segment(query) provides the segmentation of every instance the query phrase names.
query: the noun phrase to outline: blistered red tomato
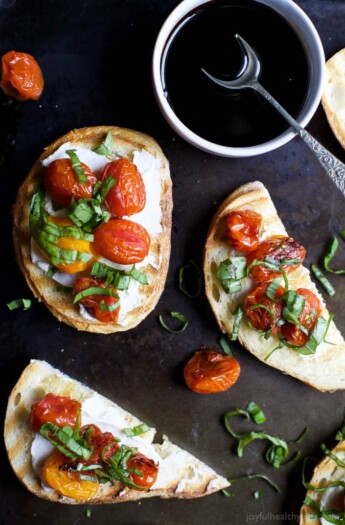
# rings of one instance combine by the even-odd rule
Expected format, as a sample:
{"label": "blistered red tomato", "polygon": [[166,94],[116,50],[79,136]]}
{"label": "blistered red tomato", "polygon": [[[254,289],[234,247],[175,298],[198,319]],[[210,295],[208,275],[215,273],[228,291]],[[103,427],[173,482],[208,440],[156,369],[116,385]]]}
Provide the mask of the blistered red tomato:
{"label": "blistered red tomato", "polygon": [[81,409],[81,405],[79,402],[68,397],[59,396],[49,393],[39,402],[32,405],[31,410],[31,425],[33,429],[38,432],[43,424],[47,422],[51,422],[62,428],[65,424],[75,428],[76,421],[78,413]]}
{"label": "blistered red tomato", "polygon": [[259,244],[259,234],[262,221],[262,216],[257,212],[250,210],[245,210],[241,211],[234,211],[230,213],[227,219],[228,237],[230,244],[236,249],[243,252],[248,253],[256,249]]}
{"label": "blistered red tomato", "polygon": [[80,163],[88,181],[84,183],[79,182],[76,174],[73,168],[72,161],[66,158],[67,159],[59,159],[51,162],[45,171],[44,178],[44,183],[47,190],[53,201],[64,208],[69,206],[73,197],[76,201],[80,198],[92,198],[93,189],[97,181],[96,177],[87,165]]}
{"label": "blistered red tomato", "polygon": [[93,496],[98,492],[99,486],[98,481],[92,481],[81,479],[81,473],[73,471],[69,467],[70,460],[67,458],[60,452],[56,450],[52,455],[48,457],[43,466],[42,471],[42,477],[45,483],[50,487],[56,490],[60,494],[71,498],[78,501],[82,501],[87,500]]}
{"label": "blistered red tomato", "polygon": [[275,302],[266,295],[266,293],[269,283],[263,283],[255,288],[254,290],[249,293],[244,302],[244,310],[247,317],[252,325],[255,329],[265,331],[271,329],[271,334],[274,335],[279,329],[276,323],[281,317],[283,305],[282,297],[284,294],[284,289],[281,285],[276,291],[275,296]]}
{"label": "blistered red tomato", "polygon": [[87,442],[92,451],[91,455],[85,463],[88,464],[97,464],[102,462],[102,461],[106,462],[118,451],[119,447],[118,443],[115,438],[111,432],[102,432],[95,424],[91,424],[85,426],[81,428],[81,435],[86,439],[87,437]]}
{"label": "blistered red tomato", "polygon": [[[301,314],[297,317],[302,326],[310,333],[311,333],[315,326],[318,318],[321,314],[322,308],[320,301],[314,293],[307,289],[301,288],[297,289],[297,293],[305,298],[305,302]],[[289,322],[286,322],[281,328],[282,335],[292,344],[299,347],[303,346],[308,342],[309,335],[305,333],[296,325]]]}
{"label": "blistered red tomato", "polygon": [[187,385],[190,389],[197,393],[204,394],[220,392],[227,390],[236,382],[240,374],[240,366],[237,360],[229,355],[224,355],[216,351],[210,349],[198,350],[187,363],[184,368],[184,378]]}
{"label": "blistered red tomato", "polygon": [[128,216],[138,213],[144,209],[146,201],[146,192],[143,179],[137,168],[129,159],[121,158],[106,165],[101,176],[103,181],[110,176],[115,179],[115,185],[111,188],[106,197],[105,202],[111,213],[119,217]]}
{"label": "blistered red tomato", "polygon": [[[134,469],[138,471],[138,473],[134,472],[135,471],[130,472],[129,476],[133,483],[134,483],[143,489],[149,489],[155,482],[157,478],[158,472],[158,468],[154,461],[148,458],[141,453],[137,452],[128,459],[127,464],[127,469]],[[140,471],[141,475],[138,475]]]}
{"label": "blistered red tomato", "polygon": [[[304,260],[306,252],[305,248],[292,238],[285,236],[273,236],[259,243],[258,247],[247,256],[247,267],[249,267],[253,261],[264,261],[267,257],[281,266],[285,273],[289,273],[297,269]],[[250,271],[250,276],[255,279],[261,282],[269,281],[277,277],[281,276],[281,272],[270,269],[263,265],[254,265]],[[293,260],[298,260],[299,262],[295,264],[290,264],[288,263]]]}
{"label": "blistered red tomato", "polygon": [[11,51],[2,56],[2,60],[1,79],[0,86],[6,94],[14,97],[21,101],[30,99],[37,100],[43,91],[44,83],[42,72],[36,60],[30,54],[15,51]]}
{"label": "blistered red tomato", "polygon": [[[99,321],[105,323],[114,323],[118,318],[120,309],[120,305],[114,310],[111,308],[118,303],[118,297],[99,294],[84,296],[77,302],[84,306],[89,312],[91,316],[96,318]],[[102,281],[88,277],[78,277],[75,282],[73,294],[75,296],[82,291],[92,287],[105,288],[104,284]],[[107,288],[111,289],[117,296],[117,292],[115,288],[109,285]]]}
{"label": "blistered red tomato", "polygon": [[107,222],[102,224],[94,230],[94,241],[96,249],[102,256],[118,264],[132,264],[140,262],[148,255],[150,246],[150,236],[144,227],[139,224],[129,220],[123,219],[112,219]]}

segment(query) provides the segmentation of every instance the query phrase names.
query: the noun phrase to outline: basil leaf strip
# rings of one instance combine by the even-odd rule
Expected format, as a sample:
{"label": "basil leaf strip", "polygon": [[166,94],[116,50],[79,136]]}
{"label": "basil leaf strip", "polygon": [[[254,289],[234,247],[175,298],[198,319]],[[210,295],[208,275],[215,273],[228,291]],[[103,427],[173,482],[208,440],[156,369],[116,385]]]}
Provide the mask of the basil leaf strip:
{"label": "basil leaf strip", "polygon": [[144,475],[136,469],[127,469],[127,463],[128,459],[134,454],[136,453],[137,449],[135,448],[129,448],[123,445],[119,449],[109,460],[107,468],[107,473],[110,478],[114,481],[120,481],[127,486],[134,489],[139,490],[146,490],[141,487],[135,484],[129,477],[130,473],[134,472],[138,475]]}
{"label": "basil leaf strip", "polygon": [[344,488],[345,490],[345,481],[340,481],[342,480],[332,482],[318,487],[311,484],[306,481],[305,476],[306,465],[307,463],[311,458],[306,457],[303,462],[302,475],[302,483],[304,487],[308,490],[310,490],[316,493],[322,493],[326,492],[329,488],[340,487]]}
{"label": "basil leaf strip", "polygon": [[280,494],[281,492],[278,486],[265,475],[261,474],[251,474],[247,475],[241,476],[237,478],[228,479],[229,483],[233,483],[237,481],[244,480],[261,479],[267,482],[276,492]]}
{"label": "basil leaf strip", "polygon": [[[192,260],[191,260],[189,264],[186,264],[180,267],[178,277],[179,275],[179,287],[180,291],[184,293],[187,297],[192,298],[196,298],[200,297],[202,288],[202,276],[201,271],[198,265]],[[185,281],[185,276],[186,272],[193,268],[196,279],[195,293],[191,293],[184,285]]]}
{"label": "basil leaf strip", "polygon": [[112,312],[116,310],[118,308],[120,304],[120,300],[116,301],[117,302],[110,304],[106,304],[103,299],[102,301],[100,301],[99,305],[102,311]]}
{"label": "basil leaf strip", "polygon": [[166,325],[166,324],[161,314],[158,318],[162,327],[166,330],[171,333],[180,333],[184,331],[187,327],[189,323],[189,322],[185,316],[179,312],[173,311],[174,312],[170,312],[170,316],[179,320],[182,324],[181,328],[177,329],[172,329]]}
{"label": "basil leaf strip", "polygon": [[246,409],[255,423],[258,425],[260,425],[266,422],[266,417],[261,409],[255,402],[251,401],[248,405]]}
{"label": "basil leaf strip", "polygon": [[316,278],[318,279],[320,283],[324,288],[329,296],[333,296],[335,294],[335,290],[331,283],[330,282],[318,267],[317,265],[313,264],[312,263],[311,268],[311,269]]}
{"label": "basil leaf strip", "polygon": [[104,295],[113,297],[118,299],[118,295],[117,295],[116,291],[113,290],[109,288],[95,287],[90,287],[88,288],[83,290],[77,294],[76,294],[74,298],[73,303],[74,304],[78,302],[83,298],[92,295]]}
{"label": "basil leaf strip", "polygon": [[217,270],[217,276],[223,289],[227,293],[233,293],[242,290],[241,280],[247,276],[246,265],[247,262],[245,257],[231,257],[221,262]]}
{"label": "basil leaf strip", "polygon": [[117,270],[103,263],[97,261],[92,264],[91,270],[91,276],[99,278],[105,281],[106,285],[111,285],[118,290],[127,290],[129,286],[130,282],[130,278],[134,279],[143,285],[148,285],[149,283],[147,276],[142,272],[133,266],[129,272],[122,270]]}
{"label": "basil leaf strip", "polygon": [[122,431],[127,437],[131,437],[140,435],[150,430],[150,427],[144,423],[143,423],[131,428],[126,428],[122,429]]}
{"label": "basil leaf strip", "polygon": [[7,307],[12,311],[19,308],[23,308],[24,311],[30,308],[32,304],[32,303],[31,299],[20,298],[18,299],[12,300],[11,302],[7,303]]}
{"label": "basil leaf strip", "polygon": [[233,356],[233,354],[227,338],[225,337],[221,337],[221,340],[220,338],[219,343],[224,353],[224,354],[228,355]]}
{"label": "basil leaf strip", "polygon": [[266,296],[270,299],[275,302],[278,300],[280,300],[280,298],[277,299],[275,296],[278,289],[280,285],[281,280],[278,276],[278,278],[275,278],[269,285],[266,290]]}
{"label": "basil leaf strip", "polygon": [[229,337],[230,341],[235,341],[238,339],[240,323],[244,315],[244,309],[242,305],[238,305],[233,315],[234,315],[234,320],[233,324],[232,333]]}
{"label": "basil leaf strip", "polygon": [[334,256],[337,251],[339,244],[338,240],[335,236],[333,238],[329,244],[328,248],[323,260],[323,264],[325,269],[329,272],[335,274],[345,274],[345,269],[341,269],[333,270],[329,265]]}
{"label": "basil leaf strip", "polygon": [[324,455],[329,457],[340,467],[345,468],[345,462],[343,461],[337,456],[328,449],[325,444],[321,444],[321,448],[324,454]]}
{"label": "basil leaf strip", "polygon": [[69,149],[71,150],[66,150],[67,155],[70,157],[72,164],[73,169],[76,175],[77,179],[79,183],[84,184],[88,182],[87,178],[85,174],[82,166],[75,149]]}
{"label": "basil leaf strip", "polygon": [[101,155],[112,155],[114,151],[113,148],[114,148],[113,143],[113,137],[111,131],[108,131],[106,136],[103,142],[97,147],[93,150],[95,152]]}
{"label": "basil leaf strip", "polygon": [[[42,425],[40,429],[40,434],[56,447],[60,451],[66,456],[74,460],[80,458],[88,460],[93,450],[86,448],[86,444],[83,439],[76,435],[76,433],[70,426],[66,425],[62,428],[59,427],[53,423],[47,422]],[[58,441],[53,440],[57,437]]]}

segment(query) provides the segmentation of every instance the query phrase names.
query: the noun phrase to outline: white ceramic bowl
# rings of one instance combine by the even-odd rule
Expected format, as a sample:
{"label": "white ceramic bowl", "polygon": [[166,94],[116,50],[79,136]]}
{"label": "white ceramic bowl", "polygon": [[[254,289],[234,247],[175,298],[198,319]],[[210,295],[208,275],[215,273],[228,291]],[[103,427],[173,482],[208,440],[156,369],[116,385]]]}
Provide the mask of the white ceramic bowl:
{"label": "white ceramic bowl", "polygon": [[[273,139],[261,144],[245,147],[232,147],[216,144],[199,136],[185,125],[174,112],[168,101],[163,89],[162,68],[162,62],[167,43],[173,31],[186,16],[200,6],[206,4],[211,0],[183,0],[172,12],[168,17],[162,27],[157,38],[154,49],[152,67],[154,92],[159,106],[164,116],[173,129],[188,142],[201,149],[210,153],[226,157],[248,157],[262,154],[273,150],[283,145],[292,139],[297,133],[290,128]],[[304,128],[313,116],[320,102],[324,78],[325,55],[320,38],[312,22],[302,9],[291,0],[257,0],[261,3],[273,9],[286,20],[298,36],[305,50],[309,71],[309,82],[307,94],[302,108],[296,119]]]}

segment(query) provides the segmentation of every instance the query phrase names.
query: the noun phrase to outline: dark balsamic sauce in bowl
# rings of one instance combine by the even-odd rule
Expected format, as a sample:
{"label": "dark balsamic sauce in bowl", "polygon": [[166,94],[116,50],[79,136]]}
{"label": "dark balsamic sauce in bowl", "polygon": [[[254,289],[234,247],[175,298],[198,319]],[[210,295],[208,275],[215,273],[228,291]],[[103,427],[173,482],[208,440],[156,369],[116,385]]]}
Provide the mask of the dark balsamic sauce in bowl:
{"label": "dark balsamic sauce in bowl", "polygon": [[281,104],[292,116],[297,117],[304,103],[308,88],[308,63],[302,43],[294,30],[285,19],[271,8],[255,0],[219,0],[209,2],[198,8],[178,24],[167,43],[162,60],[162,82],[168,101],[174,112],[183,124],[202,138],[219,145],[234,147],[244,147],[262,144],[278,136],[288,129],[288,124],[264,98],[250,89],[231,91],[216,85],[202,72],[203,68],[218,78],[233,79],[239,74],[243,65],[243,57],[239,43],[235,38],[236,33],[240,34],[256,51],[260,59],[262,68],[259,81]]}

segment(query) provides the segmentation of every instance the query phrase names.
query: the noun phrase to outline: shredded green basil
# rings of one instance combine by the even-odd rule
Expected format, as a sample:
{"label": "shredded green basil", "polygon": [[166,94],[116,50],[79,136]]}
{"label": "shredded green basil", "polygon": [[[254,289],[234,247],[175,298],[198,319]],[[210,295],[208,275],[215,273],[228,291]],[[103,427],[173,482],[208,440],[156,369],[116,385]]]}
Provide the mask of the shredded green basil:
{"label": "shredded green basil", "polygon": [[[181,292],[182,292],[190,298],[196,298],[200,297],[202,288],[202,274],[200,269],[198,265],[191,259],[190,263],[184,265],[180,267],[178,277],[179,275],[179,288]],[[186,276],[186,272],[190,272],[188,271],[192,269],[193,270],[196,281],[195,285],[192,287],[196,290],[193,292],[189,291],[185,286]]]}
{"label": "shredded green basil", "polygon": [[115,185],[116,181],[115,177],[109,176],[102,182],[98,181],[99,183],[100,184],[96,183],[93,193],[93,197],[97,199],[100,204],[102,204],[111,188]]}
{"label": "shredded green basil", "polygon": [[232,293],[237,292],[242,290],[242,285],[241,280],[247,275],[246,268],[246,264],[247,262],[245,257],[231,257],[221,262],[218,267],[217,272],[217,276],[221,285],[223,289],[226,293]]}
{"label": "shredded green basil", "polygon": [[70,426],[66,425],[62,428],[51,422],[47,422],[42,425],[40,429],[40,434],[52,444],[67,457],[74,460],[81,458],[87,461],[91,455],[92,451],[89,447],[84,439],[79,435],[79,431],[77,429],[73,430]]}
{"label": "shredded green basil", "polygon": [[230,346],[229,341],[227,337],[221,337],[219,341],[219,343],[224,353],[224,354],[228,355],[233,356],[233,354]]}
{"label": "shredded green basil", "polygon": [[[273,280],[268,286],[266,290],[266,296],[271,300],[275,302],[276,300],[277,302],[276,293],[280,286],[281,280],[279,277],[274,279]],[[278,300],[282,299],[279,296]]]}
{"label": "shredded green basil", "polygon": [[91,268],[91,276],[96,277],[105,281],[105,285],[107,286],[111,285],[118,290],[127,290],[129,286],[131,278],[136,281],[143,285],[148,285],[149,283],[147,276],[142,272],[133,266],[130,271],[117,270],[105,264],[95,260]]}
{"label": "shredded green basil", "polygon": [[12,302],[7,303],[7,307],[12,311],[16,309],[21,308],[24,310],[26,310],[30,308],[32,304],[32,303],[31,299],[19,298],[17,299],[10,301]]}
{"label": "shredded green basil", "polygon": [[89,508],[85,510],[85,517],[87,518],[91,518],[91,508],[90,510]]}
{"label": "shredded green basil", "polygon": [[261,474],[258,474],[254,473],[256,474],[251,474],[245,475],[235,478],[228,479],[229,483],[233,483],[237,481],[246,480],[261,479],[268,483],[276,492],[280,494],[281,492],[278,486],[265,475]]}
{"label": "shredded green basil", "polygon": [[87,183],[87,179],[80,161],[76,153],[76,149],[71,149],[66,151],[66,154],[70,157],[72,164],[73,169],[76,175],[77,179],[79,183],[83,184]]}
{"label": "shredded green basil", "polygon": [[161,314],[158,318],[162,327],[166,330],[171,333],[180,333],[184,331],[187,327],[189,323],[189,322],[186,317],[182,314],[178,312],[174,311],[173,311],[169,313],[171,317],[179,320],[182,324],[180,328],[178,329],[173,329],[168,326],[165,322]]}
{"label": "shredded green basil", "polygon": [[108,131],[106,136],[103,142],[97,147],[93,150],[95,152],[101,155],[112,155],[114,151],[113,141],[113,137],[111,131]]}
{"label": "shredded green basil", "polygon": [[337,251],[339,244],[339,240],[335,237],[333,237],[333,238],[328,245],[326,253],[323,259],[323,263],[325,270],[331,273],[336,274],[345,274],[345,269],[339,269],[335,270],[330,267],[329,264],[333,258]]}
{"label": "shredded green basil", "polygon": [[345,462],[343,461],[331,451],[327,448],[325,444],[321,444],[321,448],[324,454],[324,455],[329,457],[339,466],[343,468],[345,468]]}
{"label": "shredded green basil", "polygon": [[131,437],[140,435],[150,430],[150,427],[144,423],[143,423],[131,428],[126,428],[122,429],[122,431],[127,437]]}
{"label": "shredded green basil", "polygon": [[330,282],[318,267],[317,265],[313,264],[312,263],[311,268],[311,269],[316,278],[318,279],[320,283],[324,288],[329,296],[333,296],[335,294],[335,290],[331,283]]}
{"label": "shredded green basil", "polygon": [[266,422],[266,417],[261,409],[255,402],[251,401],[247,406],[246,410],[247,410],[254,422],[258,425],[260,425]]}
{"label": "shredded green basil", "polygon": [[92,295],[101,295],[110,296],[115,298],[118,299],[118,295],[117,295],[116,291],[113,290],[109,288],[95,287],[89,287],[76,294],[73,301],[73,304],[75,304],[81,300],[83,298]]}
{"label": "shredded green basil", "polygon": [[244,315],[244,309],[242,305],[238,305],[236,309],[233,314],[234,316],[233,326],[231,336],[229,333],[229,337],[230,341],[235,341],[238,339],[240,323]]}

